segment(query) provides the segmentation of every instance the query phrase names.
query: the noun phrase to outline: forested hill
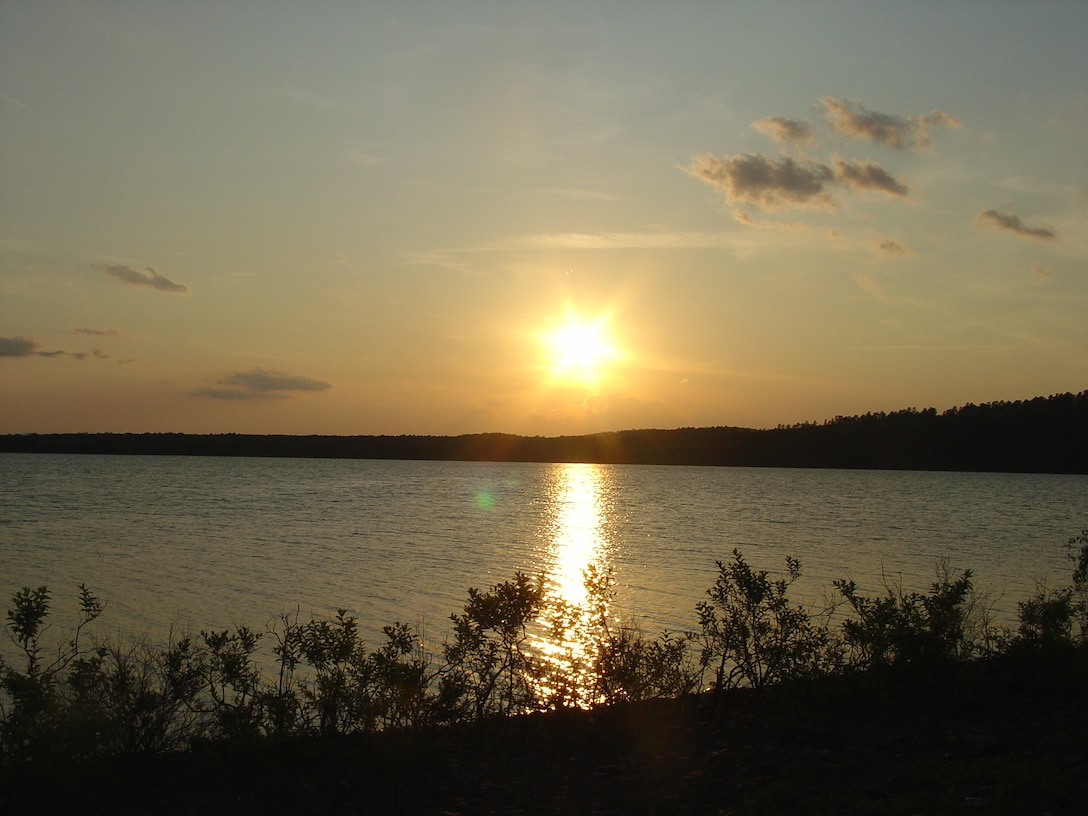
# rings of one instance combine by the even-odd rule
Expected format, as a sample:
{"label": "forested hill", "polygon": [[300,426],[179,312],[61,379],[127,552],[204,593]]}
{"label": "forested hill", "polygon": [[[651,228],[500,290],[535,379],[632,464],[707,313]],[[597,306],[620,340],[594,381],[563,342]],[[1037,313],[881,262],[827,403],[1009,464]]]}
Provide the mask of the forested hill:
{"label": "forested hill", "polygon": [[1022,472],[1088,473],[1088,390],[1020,401],[971,404],[945,411],[907,409],[762,430],[727,427],[621,431],[580,436],[528,437],[503,434],[479,434],[449,437],[427,436],[334,436],[142,434],[33,434],[0,436],[0,452],[83,453],[397,459],[478,461],[578,462],[732,466],[858,468]]}

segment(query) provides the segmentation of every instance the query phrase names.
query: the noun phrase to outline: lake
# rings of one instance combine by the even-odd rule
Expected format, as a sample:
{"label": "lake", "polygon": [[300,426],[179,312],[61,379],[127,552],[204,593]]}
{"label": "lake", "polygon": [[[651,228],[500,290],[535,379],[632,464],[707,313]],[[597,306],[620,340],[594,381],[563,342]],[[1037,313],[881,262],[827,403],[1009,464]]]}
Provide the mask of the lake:
{"label": "lake", "polygon": [[805,576],[796,586],[795,599],[820,607],[835,578],[850,577],[865,591],[879,592],[884,581],[924,591],[942,560],[957,572],[968,568],[1006,622],[1039,581],[1065,586],[1072,570],[1063,544],[1088,526],[1088,477],[1063,475],[344,460],[0,454],[0,587],[5,603],[20,586],[48,585],[53,591],[58,625],[72,620],[77,584],[84,582],[110,604],[101,625],[114,634],[163,636],[172,626],[197,629],[245,623],[260,629],[282,612],[299,609],[304,619],[342,607],[356,615],[371,642],[382,625],[400,621],[420,625],[431,646],[441,645],[451,613],[461,611],[470,586],[483,588],[512,577],[515,571],[547,575],[566,598],[578,601],[582,571],[591,561],[611,567],[617,580],[615,614],[639,621],[646,633],[697,628],[695,606],[716,577],[716,564],[738,546],[754,567],[779,572],[788,554],[800,559]]}

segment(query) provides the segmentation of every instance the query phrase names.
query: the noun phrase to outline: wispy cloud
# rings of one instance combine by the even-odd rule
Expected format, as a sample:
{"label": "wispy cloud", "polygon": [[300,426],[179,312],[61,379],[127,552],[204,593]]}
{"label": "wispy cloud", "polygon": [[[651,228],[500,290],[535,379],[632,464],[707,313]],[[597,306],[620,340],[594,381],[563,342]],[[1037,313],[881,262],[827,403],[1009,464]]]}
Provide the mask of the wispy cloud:
{"label": "wispy cloud", "polygon": [[618,231],[537,233],[513,236],[479,245],[453,248],[441,251],[411,252],[407,254],[412,263],[441,265],[453,269],[467,271],[471,268],[465,258],[475,254],[517,252],[544,250],[606,250],[653,249],[751,248],[751,240],[735,232],[677,231]]}
{"label": "wispy cloud", "polygon": [[125,283],[141,286],[147,286],[162,291],[179,294],[186,294],[190,293],[189,287],[173,280],[149,265],[142,270],[136,270],[126,265],[104,264],[101,266],[107,274]]}
{"label": "wispy cloud", "polygon": [[234,372],[216,381],[218,387],[205,387],[199,390],[198,395],[219,399],[235,400],[262,399],[282,397],[292,392],[318,392],[327,390],[333,387],[331,383],[314,378],[255,367],[247,372]]}
{"label": "wispy cloud", "polygon": [[289,374],[257,367],[248,372],[237,372],[233,373],[223,380],[223,384],[234,385],[258,391],[320,391],[331,388],[331,383],[309,377]]}
{"label": "wispy cloud", "polygon": [[612,201],[617,200],[615,196],[599,190],[574,188],[538,188],[530,191],[531,193],[543,195],[553,195],[572,198],[602,201]]}
{"label": "wispy cloud", "polygon": [[877,252],[883,255],[896,256],[902,256],[909,255],[910,251],[898,242],[892,239],[882,239],[877,244]]}
{"label": "wispy cloud", "polygon": [[815,124],[807,120],[799,120],[781,116],[769,116],[752,123],[753,128],[777,141],[800,145],[810,144],[815,141]]}
{"label": "wispy cloud", "polygon": [[359,167],[366,168],[371,168],[383,163],[384,159],[374,155],[360,151],[354,150],[349,150],[345,155],[346,159],[351,163]]}
{"label": "wispy cloud", "polygon": [[74,334],[93,336],[120,336],[120,332],[114,328],[105,329],[77,328],[73,330]]}
{"label": "wispy cloud", "polygon": [[694,231],[626,232],[586,232],[548,233],[523,236],[512,241],[504,249],[522,248],[530,249],[680,249],[728,247],[738,244],[737,236],[725,233]]}
{"label": "wispy cloud", "polygon": [[982,228],[992,227],[999,230],[1008,231],[1020,236],[1037,240],[1049,240],[1055,237],[1055,231],[1044,227],[1031,227],[1024,223],[1020,216],[1014,213],[1002,213],[994,209],[988,209],[978,213],[974,222],[977,227]]}
{"label": "wispy cloud", "polygon": [[829,190],[836,185],[853,189],[879,192],[898,197],[907,196],[908,188],[881,166],[872,162],[850,162],[835,158],[832,165],[816,161],[799,161],[787,156],[775,159],[756,152],[723,157],[705,154],[694,159],[690,172],[698,178],[722,191],[730,204],[749,204],[767,212],[798,207],[834,209],[835,203]]}
{"label": "wispy cloud", "polygon": [[827,122],[836,132],[855,138],[866,138],[876,143],[902,150],[918,151],[930,146],[929,129],[934,126],[960,127],[961,123],[948,114],[935,110],[927,114],[912,115],[908,117],[871,111],[865,108],[860,101],[825,97],[818,100],[824,109]]}

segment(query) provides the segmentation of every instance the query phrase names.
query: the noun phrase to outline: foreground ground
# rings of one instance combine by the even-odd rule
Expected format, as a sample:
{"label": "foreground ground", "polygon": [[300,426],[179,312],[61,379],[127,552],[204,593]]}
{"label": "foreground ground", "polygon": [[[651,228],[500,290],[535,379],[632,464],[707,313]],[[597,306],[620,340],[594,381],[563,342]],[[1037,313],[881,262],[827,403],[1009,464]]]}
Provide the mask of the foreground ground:
{"label": "foreground ground", "polygon": [[103,761],[93,765],[44,769],[5,777],[0,810],[7,813],[134,814],[541,814],[545,813],[838,814],[1076,814],[1088,812],[1088,677],[1084,671],[1035,663],[1029,668],[965,667],[941,678],[823,683],[817,686],[736,691],[713,697],[623,705],[590,712],[562,712],[414,733],[242,747],[213,747],[178,756]]}

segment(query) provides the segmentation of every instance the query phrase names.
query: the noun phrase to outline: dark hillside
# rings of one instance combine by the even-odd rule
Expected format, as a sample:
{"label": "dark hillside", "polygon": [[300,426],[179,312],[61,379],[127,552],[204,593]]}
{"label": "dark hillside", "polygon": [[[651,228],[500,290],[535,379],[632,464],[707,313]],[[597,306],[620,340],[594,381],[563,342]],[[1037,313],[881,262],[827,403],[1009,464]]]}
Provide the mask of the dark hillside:
{"label": "dark hillside", "polygon": [[336,436],[142,434],[30,434],[0,436],[0,452],[250,456],[478,461],[571,462],[770,467],[806,467],[1070,473],[1088,473],[1088,390],[1022,401],[969,404],[939,413],[933,408],[874,413],[762,430],[727,427],[619,431],[581,436],[527,437],[496,433],[455,436]]}

